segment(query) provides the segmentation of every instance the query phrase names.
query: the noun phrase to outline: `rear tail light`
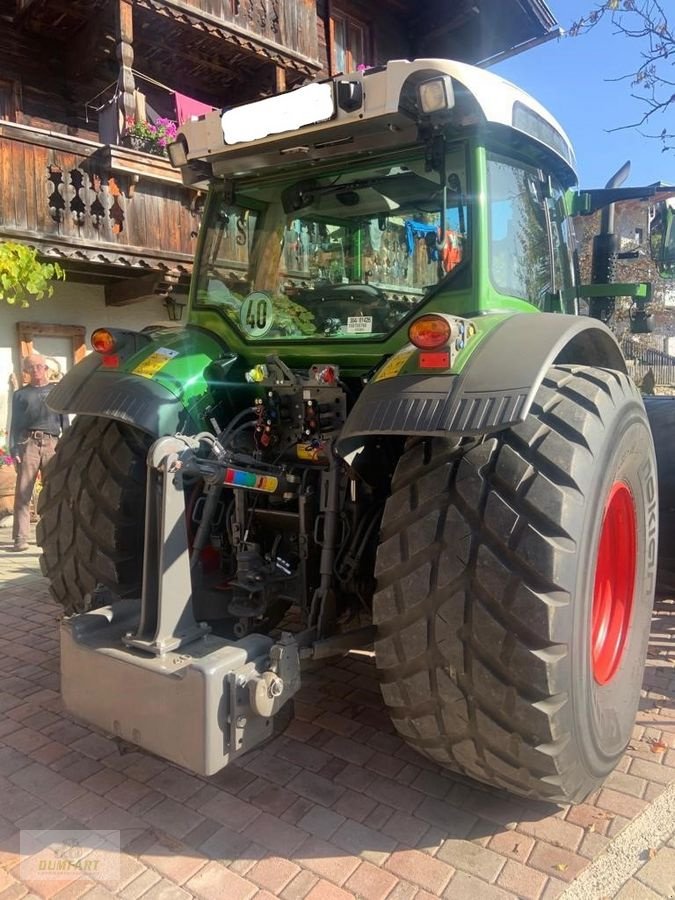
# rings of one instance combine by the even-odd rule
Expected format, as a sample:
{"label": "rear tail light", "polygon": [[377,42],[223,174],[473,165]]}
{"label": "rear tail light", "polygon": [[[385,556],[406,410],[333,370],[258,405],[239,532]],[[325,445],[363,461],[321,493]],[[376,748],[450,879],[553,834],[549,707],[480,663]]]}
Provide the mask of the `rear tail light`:
{"label": "rear tail light", "polygon": [[408,333],[410,342],[416,347],[423,350],[432,350],[448,345],[452,335],[452,328],[449,322],[440,315],[429,314],[420,317],[411,323]]}

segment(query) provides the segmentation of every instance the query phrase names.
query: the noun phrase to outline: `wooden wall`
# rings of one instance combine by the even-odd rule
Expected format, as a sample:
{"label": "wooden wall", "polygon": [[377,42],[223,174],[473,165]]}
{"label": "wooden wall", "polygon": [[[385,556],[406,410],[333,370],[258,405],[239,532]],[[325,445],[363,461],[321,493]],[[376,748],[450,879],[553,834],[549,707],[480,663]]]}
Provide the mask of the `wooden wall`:
{"label": "wooden wall", "polygon": [[[49,44],[37,36],[29,35],[5,25],[0,30],[0,80],[13,83],[16,87],[19,108],[16,117],[17,122],[76,136],[96,139],[97,133],[97,119],[94,113],[92,122],[86,123],[84,103],[88,91],[90,96],[97,91],[90,85],[78,94],[75,85],[67,79],[64,73],[64,60],[58,44]],[[102,73],[102,77],[109,78],[108,73]]]}

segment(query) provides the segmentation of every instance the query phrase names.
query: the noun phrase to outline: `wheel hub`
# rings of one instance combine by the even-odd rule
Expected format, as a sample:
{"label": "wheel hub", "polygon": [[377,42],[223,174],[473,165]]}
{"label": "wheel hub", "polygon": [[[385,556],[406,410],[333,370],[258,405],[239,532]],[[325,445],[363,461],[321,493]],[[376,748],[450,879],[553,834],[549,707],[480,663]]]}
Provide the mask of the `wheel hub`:
{"label": "wheel hub", "polygon": [[637,545],[635,503],[629,487],[623,482],[616,482],[611,488],[604,512],[596,568],[592,612],[591,650],[593,674],[596,682],[602,686],[611,681],[620,665],[628,638],[635,587]]}

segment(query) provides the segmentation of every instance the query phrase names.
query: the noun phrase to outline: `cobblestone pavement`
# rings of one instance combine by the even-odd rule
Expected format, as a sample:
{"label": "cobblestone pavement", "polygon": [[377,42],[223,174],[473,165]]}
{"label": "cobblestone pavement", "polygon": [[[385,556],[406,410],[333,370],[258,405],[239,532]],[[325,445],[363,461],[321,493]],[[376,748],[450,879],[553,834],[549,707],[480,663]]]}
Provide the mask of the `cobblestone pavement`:
{"label": "cobblestone pavement", "polygon": [[[607,784],[584,805],[562,808],[499,796],[459,781],[408,749],[394,733],[380,699],[372,655],[357,652],[309,675],[295,704],[295,717],[285,733],[210,779],[198,777],[75,723],[63,710],[58,691],[58,612],[40,575],[34,546],[25,554],[0,554],[0,900],[25,897],[92,898],[119,896],[128,900],[178,900],[192,896],[228,900],[349,900],[426,900],[430,898],[497,900],[513,897],[550,900],[574,889],[575,878],[604,859],[633,819],[640,839],[640,824],[657,798],[675,793],[675,601],[660,601],[656,612],[641,707],[631,746]],[[20,829],[119,829],[122,846],[120,880],[112,891],[87,874],[46,881],[21,877]],[[675,896],[675,820],[658,847],[641,846],[617,895],[622,900]],[[0,530],[0,548],[10,536]]]}

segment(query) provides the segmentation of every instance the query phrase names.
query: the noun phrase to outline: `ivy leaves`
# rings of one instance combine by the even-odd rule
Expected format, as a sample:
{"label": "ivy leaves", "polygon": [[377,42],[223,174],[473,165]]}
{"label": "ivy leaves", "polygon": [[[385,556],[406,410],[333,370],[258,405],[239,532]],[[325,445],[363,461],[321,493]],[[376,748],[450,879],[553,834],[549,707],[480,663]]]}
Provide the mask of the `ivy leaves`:
{"label": "ivy leaves", "polygon": [[14,242],[0,243],[0,301],[21,307],[29,307],[29,301],[40,300],[53,294],[53,280],[65,280],[65,273],[58,263],[43,263],[39,261],[37,251],[33,248]]}

